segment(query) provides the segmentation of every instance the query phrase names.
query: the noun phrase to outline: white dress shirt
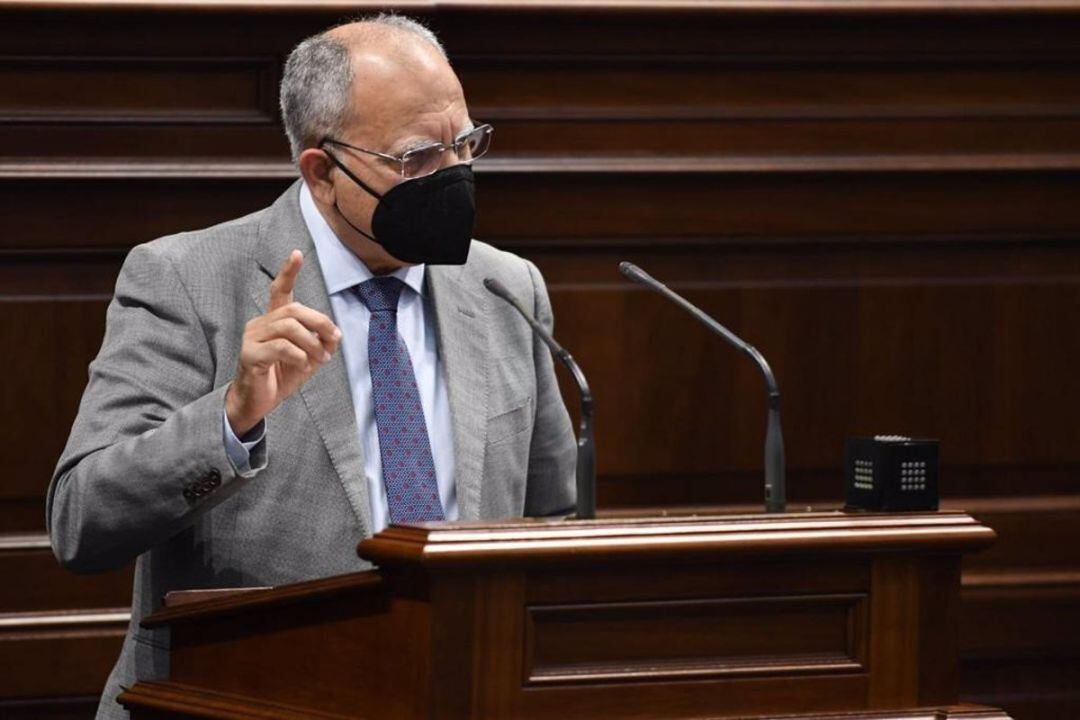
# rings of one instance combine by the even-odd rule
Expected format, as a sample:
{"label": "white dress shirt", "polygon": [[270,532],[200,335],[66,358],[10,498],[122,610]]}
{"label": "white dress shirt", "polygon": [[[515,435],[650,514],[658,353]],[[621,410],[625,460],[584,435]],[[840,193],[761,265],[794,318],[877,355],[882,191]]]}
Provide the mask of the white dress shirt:
{"label": "white dress shirt", "polygon": [[[373,405],[367,346],[370,312],[352,288],[374,276],[364,263],[342,244],[316,206],[305,184],[300,190],[300,210],[313,241],[327,289],[335,322],[343,333],[339,348],[345,363],[364,460],[365,479],[371,506],[372,533],[378,532],[389,524],[387,497],[382,477],[381,453]],[[410,356],[427,427],[441,503],[447,520],[458,519],[458,511],[453,472],[454,460],[451,417],[446,382],[438,351],[433,313],[425,305],[424,264],[400,269],[391,274],[406,283],[398,303],[397,327]],[[238,471],[252,473],[249,455],[262,441],[257,429],[241,442],[232,431],[226,419],[224,428],[226,449]]]}

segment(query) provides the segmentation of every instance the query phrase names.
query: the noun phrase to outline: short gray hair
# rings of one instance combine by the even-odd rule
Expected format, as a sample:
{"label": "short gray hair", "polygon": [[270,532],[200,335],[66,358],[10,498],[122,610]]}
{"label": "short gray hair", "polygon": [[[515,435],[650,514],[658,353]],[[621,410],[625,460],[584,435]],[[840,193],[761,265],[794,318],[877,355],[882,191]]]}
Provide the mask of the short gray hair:
{"label": "short gray hair", "polygon": [[[315,146],[326,136],[341,135],[350,117],[353,75],[348,45],[330,37],[324,32],[304,40],[291,52],[286,61],[280,88],[280,105],[285,131],[289,141],[292,157],[295,162],[304,149]],[[433,45],[443,57],[448,58],[445,49],[434,33],[424,25],[412,18],[391,13],[382,13],[372,16],[359,18],[356,22],[363,22],[396,28],[414,33]]]}

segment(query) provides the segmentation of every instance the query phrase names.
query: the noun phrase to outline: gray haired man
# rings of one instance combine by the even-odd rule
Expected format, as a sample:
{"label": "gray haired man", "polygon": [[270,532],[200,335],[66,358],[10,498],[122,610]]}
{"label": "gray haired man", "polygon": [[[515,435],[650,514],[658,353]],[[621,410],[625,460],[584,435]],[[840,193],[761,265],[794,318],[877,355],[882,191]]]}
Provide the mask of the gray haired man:
{"label": "gray haired man", "polygon": [[356,542],[393,522],[564,514],[572,509],[575,443],[548,352],[510,308],[484,293],[482,278],[497,277],[550,328],[552,317],[544,283],[532,263],[471,239],[474,194],[471,162],[488,150],[492,129],[471,120],[460,84],[436,38],[424,27],[402,16],[380,16],[334,29],[302,42],[289,57],[282,82],[281,104],[294,159],[302,177],[269,208],[219,226],[159,239],[133,249],[123,266],[108,313],[106,335],[49,490],[47,516],[53,548],[59,562],[80,573],[111,569],[137,558],[131,626],[99,707],[98,718],[127,717],[115,700],[122,686],[168,674],[168,636],[138,624],[171,589],[278,584],[366,569],[355,553]]}

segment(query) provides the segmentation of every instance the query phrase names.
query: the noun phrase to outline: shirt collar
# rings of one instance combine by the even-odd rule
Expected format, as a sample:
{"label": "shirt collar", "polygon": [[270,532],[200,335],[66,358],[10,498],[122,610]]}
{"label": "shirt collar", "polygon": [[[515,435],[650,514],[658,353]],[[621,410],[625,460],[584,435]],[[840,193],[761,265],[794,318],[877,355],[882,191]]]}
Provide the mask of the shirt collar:
{"label": "shirt collar", "polygon": [[[328,293],[332,296],[373,278],[373,274],[363,262],[340,241],[315,204],[309,188],[304,182],[300,190],[300,207],[302,216],[313,241]],[[416,293],[424,295],[425,264],[402,267],[390,274],[401,280]]]}

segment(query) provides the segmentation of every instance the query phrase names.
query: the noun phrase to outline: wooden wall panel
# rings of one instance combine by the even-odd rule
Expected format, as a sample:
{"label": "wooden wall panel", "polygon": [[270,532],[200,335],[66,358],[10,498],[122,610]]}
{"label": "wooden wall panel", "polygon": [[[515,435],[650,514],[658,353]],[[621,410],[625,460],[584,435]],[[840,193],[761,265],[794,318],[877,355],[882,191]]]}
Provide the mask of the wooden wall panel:
{"label": "wooden wall panel", "polygon": [[151,177],[140,177],[138,168],[105,168],[100,172],[75,171],[67,168],[57,173],[42,169],[42,176],[30,179],[13,174],[4,180],[0,173],[0,184],[5,196],[5,207],[0,213],[0,221],[21,231],[0,237],[0,250],[68,249],[110,251],[120,259],[130,247],[165,234],[210,225],[233,217],[237,208],[243,215],[272,201],[288,183],[292,176],[266,178],[250,172],[239,173],[240,179],[216,177],[213,172],[200,172],[198,168],[159,168]]}
{"label": "wooden wall panel", "polygon": [[[130,615],[131,569],[80,578],[59,568],[43,535],[14,535],[5,519],[5,534],[0,537],[0,566],[9,578],[0,599],[0,715],[13,718],[92,717],[95,704],[89,699],[99,692],[119,652]],[[38,517],[43,514],[38,498]],[[10,501],[3,497],[0,504],[7,505]]]}
{"label": "wooden wall panel", "polygon": [[[653,58],[647,56],[575,61],[542,58],[466,60],[458,65],[468,90],[473,114],[500,119],[572,119],[761,120],[964,118],[1039,116],[1076,118],[1080,113],[1080,73],[1068,63],[1051,61],[1020,67],[998,67],[950,58],[941,61],[869,62],[861,58],[787,61],[782,58]],[[1039,83],[1030,82],[1033,72],[1039,75]]]}
{"label": "wooden wall panel", "polygon": [[[17,527],[12,530],[43,530],[44,510],[40,503],[43,477],[49,477],[66,440],[78,401],[86,384],[86,366],[96,353],[103,333],[106,299],[91,295],[91,299],[70,301],[45,299],[3,303],[4,320],[0,322],[0,347],[22,347],[23,351],[12,354],[9,366],[17,377],[34,378],[34,382],[5,383],[0,398],[4,407],[19,408],[19,422],[9,424],[1,458],[8,473],[6,481],[0,489],[0,506],[9,500],[37,499],[37,513],[33,527]],[[70,357],[72,362],[42,362],[42,358],[56,358]],[[50,332],[34,332],[33,328],[49,328]]]}
{"label": "wooden wall panel", "polygon": [[[646,266],[766,353],[783,389],[790,491],[795,499],[838,499],[843,437],[857,433],[906,432],[942,438],[943,492],[949,495],[1054,492],[1075,486],[1080,430],[1053,409],[1080,401],[1080,386],[1066,381],[1079,346],[1071,327],[1080,312],[1076,255],[1066,247],[975,247],[928,243],[896,247],[806,247],[625,250],[620,255]],[[652,294],[627,285],[614,269],[620,253],[580,253],[567,262],[536,256],[550,283],[559,337],[578,354],[596,395],[600,460],[605,476],[697,476],[698,492],[682,483],[651,504],[716,502],[717,477],[732,477],[735,487],[760,467],[764,417],[763,384],[753,364],[698,328],[694,320]],[[988,481],[988,476],[1010,474],[1024,482]],[[604,422],[609,418],[641,418],[639,423]],[[1031,348],[1055,348],[1034,359]],[[679,422],[706,414],[707,423]]]}
{"label": "wooden wall panel", "polygon": [[[1034,0],[905,3],[864,0],[592,4],[587,0],[552,0],[543,6],[507,2],[411,6],[438,29],[463,80],[474,117],[496,124],[494,153],[479,167],[479,236],[537,261],[549,283],[560,338],[583,364],[597,397],[601,508],[613,514],[722,506],[752,512],[761,496],[762,385],[753,367],[659,298],[630,285],[616,273],[618,260],[632,259],[675,287],[764,351],[781,381],[792,506],[834,507],[841,497],[842,438],[853,433],[910,432],[942,438],[942,489],[949,507],[964,507],[1000,530],[1000,544],[964,567],[964,697],[1011,709],[1018,718],[1080,717],[1080,522],[1080,429],[1071,410],[1080,404],[1080,333],[1080,3]],[[0,572],[17,579],[0,593],[0,714],[6,717],[88,717],[119,645],[132,570],[83,578],[64,573],[51,558],[44,532],[44,492],[101,337],[105,306],[126,251],[154,237],[230,219],[268,204],[295,177],[277,116],[276,87],[284,55],[299,39],[364,8],[336,1],[141,3],[0,0],[0,346],[9,349],[10,381],[1,386],[4,481],[0,483]]]}
{"label": "wooden wall panel", "polygon": [[11,584],[1,599],[0,616],[22,613],[60,613],[66,610],[91,610],[106,608],[125,608],[131,604],[131,573],[129,569],[81,577],[66,571],[57,564],[46,543],[40,543],[40,536],[19,536],[8,534],[0,547],[0,558],[13,577],[26,580]]}
{"label": "wooden wall panel", "polygon": [[[888,172],[854,163],[844,172],[770,172],[768,166],[726,173],[698,172],[694,164],[626,161],[624,170],[569,162],[569,171],[543,173],[543,165],[525,165],[495,179],[480,175],[480,229],[496,242],[535,243],[576,241],[586,248],[594,240],[621,240],[652,245],[690,237],[706,242],[735,238],[786,239],[793,242],[845,237],[866,240],[918,236],[959,236],[1018,239],[1049,234],[1062,237],[1080,230],[1075,204],[1080,195],[1080,175],[1075,172],[1012,172],[995,169],[982,172],[953,172],[946,166],[931,172],[909,171],[897,163]],[[526,223],[516,216],[524,210]]]}
{"label": "wooden wall panel", "polygon": [[1068,155],[1078,151],[1077,119],[1066,115],[1059,117],[993,117],[981,118],[909,116],[905,117],[759,118],[736,117],[727,119],[662,117],[639,119],[624,116],[552,117],[530,117],[498,112],[495,108],[471,105],[475,117],[497,124],[499,157],[536,159],[550,153],[554,146],[576,159],[612,157],[638,159],[654,154],[667,158],[689,159],[709,155],[704,160],[710,164],[734,167],[798,169],[850,165],[857,158],[866,166],[896,164],[901,157],[915,166],[935,162],[941,165],[980,162],[980,155],[997,152],[1001,157],[982,161],[998,167],[1011,160],[1016,165],[1037,155],[1036,164],[1076,166]]}
{"label": "wooden wall panel", "polygon": [[6,89],[0,100],[0,122],[44,124],[120,124],[169,123],[206,124],[251,123],[272,124],[276,122],[275,58],[226,58],[222,59],[119,57],[103,58],[26,57],[9,59],[0,73],[0,82]]}

